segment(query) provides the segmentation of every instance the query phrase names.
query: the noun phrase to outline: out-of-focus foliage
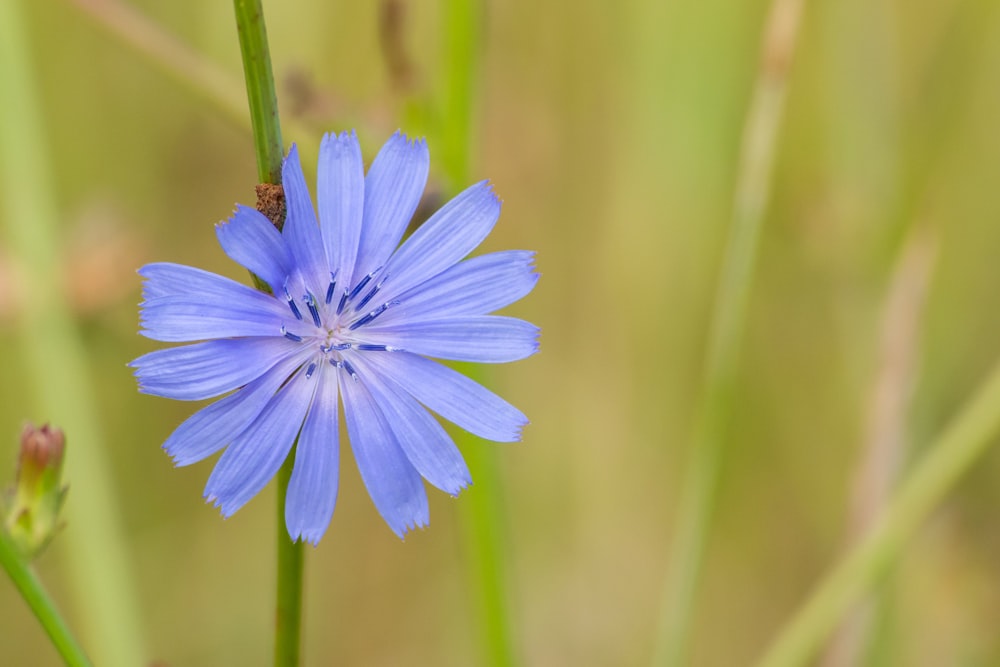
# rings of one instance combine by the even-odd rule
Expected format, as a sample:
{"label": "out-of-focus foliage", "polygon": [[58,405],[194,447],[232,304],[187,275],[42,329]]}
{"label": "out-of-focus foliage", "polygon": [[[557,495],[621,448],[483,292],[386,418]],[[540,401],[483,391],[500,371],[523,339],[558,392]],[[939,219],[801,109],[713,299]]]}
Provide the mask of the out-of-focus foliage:
{"label": "out-of-focus foliage", "polygon": [[[667,549],[699,385],[707,322],[729,220],[742,127],[756,70],[766,1],[486,2],[471,178],[491,178],[505,203],[501,222],[482,250],[536,248],[542,280],[534,294],[510,311],[543,326],[541,355],[492,371],[492,384],[533,419],[522,443],[501,447],[515,635],[528,665],[646,665],[653,648]],[[871,2],[805,4],[751,301],[739,392],[695,624],[692,665],[747,664],[845,547],[855,474],[868,433],[882,360],[880,339],[889,286],[903,249],[920,229],[934,249],[925,306],[915,320],[912,395],[903,419],[904,465],[937,433],[1000,353],[1000,17],[994,0]],[[137,335],[138,267],[148,261],[176,261],[247,280],[216,246],[212,225],[239,203],[252,203],[255,168],[249,131],[118,39],[71,1],[30,3],[28,15],[62,222],[65,285],[82,329],[135,573],[152,655],[174,666],[265,664],[270,654],[274,504],[271,489],[226,522],[200,497],[210,464],[175,470],[158,446],[192,407],[139,395],[125,363],[154,346]],[[379,519],[347,455],[333,526],[307,558],[305,657],[308,664],[471,664],[475,654],[454,499],[431,493],[431,527],[400,542]],[[399,42],[380,43],[379,3],[306,1],[265,5],[287,141],[316,147],[320,131],[357,127],[368,158],[396,127],[429,137],[434,185],[435,95],[440,82],[440,8],[436,2],[399,2]],[[980,463],[907,551],[883,590],[886,612],[875,628],[885,665],[986,664],[1000,660],[999,454]],[[17,341],[18,304],[33,296],[18,278],[18,261],[0,246],[0,443],[0,479],[12,479],[21,421],[55,419],[36,411]],[[134,6],[240,83],[239,56],[230,3],[141,1]],[[57,665],[57,657],[9,584],[0,580],[0,662]],[[39,561],[40,571],[72,622],[88,612],[81,601],[68,599],[65,564],[75,555],[57,538]],[[69,478],[68,512],[89,480]]]}

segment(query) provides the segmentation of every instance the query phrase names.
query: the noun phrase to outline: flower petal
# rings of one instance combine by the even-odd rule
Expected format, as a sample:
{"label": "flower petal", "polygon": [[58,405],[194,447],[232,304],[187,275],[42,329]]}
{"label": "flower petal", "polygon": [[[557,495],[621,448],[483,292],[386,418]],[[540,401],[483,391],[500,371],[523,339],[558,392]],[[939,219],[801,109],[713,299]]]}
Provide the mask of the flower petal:
{"label": "flower petal", "polygon": [[406,136],[397,131],[385,144],[371,165],[365,180],[365,202],[359,250],[353,276],[353,283],[358,282],[362,277],[383,265],[396,248],[418,205],[425,186],[429,169],[429,155],[425,140],[408,141]]}
{"label": "flower petal", "polygon": [[460,316],[445,319],[403,322],[394,325],[366,327],[362,329],[366,343],[386,345],[418,354],[445,359],[489,363],[502,363],[522,359],[537,352],[539,328],[530,323],[519,319],[502,316]]}
{"label": "flower petal", "polygon": [[398,297],[400,304],[387,310],[379,319],[380,326],[418,319],[434,319],[458,316],[487,314],[504,307],[522,298],[533,289],[539,277],[533,268],[534,253],[529,251],[503,251],[477,257],[459,263],[433,278],[409,290]]}
{"label": "flower petal", "polygon": [[264,335],[277,335],[284,315],[281,305],[269,296],[251,288],[213,273],[182,265],[166,263],[157,263],[144,266],[138,273],[145,278],[143,289],[145,301],[141,305],[140,322],[145,329],[140,333],[152,339],[171,342],[187,342],[212,338]]}
{"label": "flower petal", "polygon": [[280,294],[286,277],[291,274],[293,266],[293,258],[281,234],[266,217],[254,209],[239,204],[234,213],[228,221],[216,224],[216,232],[220,245],[229,257],[259,277],[269,285],[275,294]]}
{"label": "flower petal", "polygon": [[237,437],[220,458],[208,481],[204,492],[206,499],[220,508],[224,517],[229,517],[260,491],[275,474],[287,456],[299,431],[316,384],[307,381],[301,373],[286,383],[268,403],[256,419],[241,435]]}
{"label": "flower petal", "polygon": [[244,387],[200,410],[183,422],[166,440],[163,447],[177,466],[186,466],[197,462],[215,453],[241,434],[257,417],[279,388],[294,370],[299,361],[293,358],[277,365]]}
{"label": "flower petal", "polygon": [[410,395],[395,385],[380,378],[378,372],[364,360],[371,354],[357,354],[352,356],[354,366],[363,374],[363,381],[383,413],[399,444],[409,460],[421,475],[434,486],[451,495],[456,495],[471,483],[471,477],[463,457],[453,441],[434,417]]}
{"label": "flower petal", "polygon": [[151,352],[132,361],[129,365],[134,368],[140,392],[181,400],[198,400],[214,397],[237,388],[259,377],[276,364],[302,350],[298,344],[282,337],[264,338],[252,338],[215,340]]}
{"label": "flower petal", "polygon": [[330,271],[320,230],[308,188],[306,184],[296,146],[293,144],[283,162],[282,171],[282,182],[284,188],[287,212],[282,234],[290,250],[296,266],[308,289],[319,298],[323,297],[328,284]]}
{"label": "flower petal", "polygon": [[317,176],[317,196],[321,230],[331,271],[335,273],[338,283],[342,283],[340,292],[351,287],[350,283],[359,246],[364,210],[365,187],[364,166],[360,147],[355,132],[351,131],[340,134],[325,134],[320,147]]}
{"label": "flower petal", "polygon": [[387,299],[419,284],[447,269],[466,256],[482,242],[493,228],[500,214],[501,204],[485,180],[468,188],[451,200],[422,225],[389,259],[384,272],[392,277],[387,283]]}
{"label": "flower petal", "polygon": [[186,265],[166,262],[149,263],[138,270],[138,274],[144,278],[143,286],[143,300],[150,300],[163,297],[184,296],[195,294],[206,294],[219,290],[234,294],[241,291],[259,296],[267,300],[268,297],[249,287],[214,273]]}
{"label": "flower petal", "polygon": [[364,483],[377,509],[392,530],[401,538],[412,528],[426,526],[429,520],[429,512],[426,494],[420,475],[402,450],[384,416],[363,383],[352,379],[347,373],[340,373],[339,378],[351,447]]}
{"label": "flower petal", "polygon": [[409,393],[422,404],[458,426],[480,437],[497,442],[511,442],[520,440],[521,431],[528,421],[525,415],[503,399],[464,375],[441,364],[407,352],[393,352],[366,355],[366,362],[376,367],[382,378],[387,378]]}
{"label": "flower petal", "polygon": [[314,545],[318,544],[330,523],[337,500],[339,467],[338,386],[333,367],[324,363],[312,379],[318,385],[296,445],[295,462],[286,497],[285,514],[286,527],[292,540],[296,541],[300,538]]}
{"label": "flower petal", "polygon": [[145,302],[142,306],[140,324],[145,328],[139,332],[150,339],[167,342],[190,342],[209,339],[252,336],[276,336],[280,334],[283,318],[273,306],[275,302],[264,304],[235,300],[225,301],[221,292],[210,295],[182,297],[164,297]]}

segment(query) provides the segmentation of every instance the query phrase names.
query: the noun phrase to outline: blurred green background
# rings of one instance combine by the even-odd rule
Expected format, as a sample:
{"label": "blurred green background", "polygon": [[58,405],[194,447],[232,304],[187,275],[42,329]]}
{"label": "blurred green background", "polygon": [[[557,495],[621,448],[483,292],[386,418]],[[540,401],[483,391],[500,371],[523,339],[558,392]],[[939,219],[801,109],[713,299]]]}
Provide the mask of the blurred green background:
{"label": "blurred green background", "polygon": [[[533,295],[507,310],[543,327],[542,352],[523,362],[490,369],[490,385],[532,418],[522,443],[494,447],[502,489],[510,611],[519,657],[528,665],[644,665],[653,654],[670,543],[700,388],[711,307],[732,213],[743,130],[758,74],[769,1],[704,0],[548,3],[507,0],[483,3],[480,71],[473,88],[469,180],[491,179],[505,204],[499,226],[481,250],[535,248],[543,277]],[[690,643],[692,665],[741,665],[757,657],[876,505],[853,507],[870,443],[888,441],[889,470],[917,458],[984,376],[1000,350],[1000,5],[993,0],[844,1],[804,3],[751,292],[735,403]],[[66,528],[37,566],[86,646],[92,609],[72,582],[81,499],[110,492],[120,519],[149,659],[175,666],[261,665],[270,663],[274,526],[273,486],[226,522],[200,498],[211,464],[175,469],[158,446],[195,406],[139,395],[126,362],[158,346],[137,335],[138,267],[151,260],[185,263],[246,280],[216,245],[212,224],[254,197],[255,170],[232,7],[228,2],[140,0],[124,6],[150,21],[119,28],[150,48],[163,33],[229,82],[208,96],[123,40],[114,26],[124,10],[118,2],[55,0],[22,4],[45,144],[15,160],[51,165],[61,284],[85,351],[87,398],[95,404],[111,476],[103,481],[73,475],[73,425],[40,407],[39,388],[66,378],[37,375],[26,354],[21,314],[35,299],[30,267],[0,238],[0,477],[12,480],[22,421],[52,421],[68,428],[71,486]],[[469,665],[479,661],[457,501],[431,491],[431,526],[400,542],[378,517],[345,450],[339,505],[324,541],[307,555],[304,661],[311,665]],[[435,150],[449,123],[442,110],[444,1],[351,2],[265,2],[285,138],[313,160],[321,132],[357,127],[367,161],[394,129],[427,135],[432,157],[431,190],[452,192]],[[905,552],[883,587],[870,665],[1000,664],[1000,453],[983,458]],[[0,664],[58,665],[58,658],[8,581],[0,577]]]}

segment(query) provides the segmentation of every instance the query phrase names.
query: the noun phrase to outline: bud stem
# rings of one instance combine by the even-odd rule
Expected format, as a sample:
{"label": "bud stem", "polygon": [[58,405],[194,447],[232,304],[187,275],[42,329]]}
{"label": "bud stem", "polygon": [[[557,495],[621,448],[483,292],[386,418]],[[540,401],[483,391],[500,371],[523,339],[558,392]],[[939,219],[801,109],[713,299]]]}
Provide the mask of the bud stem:
{"label": "bud stem", "polygon": [[88,667],[92,664],[72,634],[28,562],[26,556],[22,554],[8,534],[0,529],[0,565],[8,574],[21,595],[28,604],[67,666],[72,667]]}

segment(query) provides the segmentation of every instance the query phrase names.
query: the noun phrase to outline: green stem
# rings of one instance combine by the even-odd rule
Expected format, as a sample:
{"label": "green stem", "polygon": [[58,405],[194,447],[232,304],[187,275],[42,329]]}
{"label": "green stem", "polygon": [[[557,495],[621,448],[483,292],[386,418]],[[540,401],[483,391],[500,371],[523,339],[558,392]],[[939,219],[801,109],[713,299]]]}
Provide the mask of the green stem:
{"label": "green stem", "polygon": [[[234,5],[252,124],[260,183],[280,184],[283,149],[275,89],[262,7],[259,0],[234,0]],[[290,453],[277,476],[277,566],[274,662],[275,667],[294,667],[299,664],[301,637],[302,595],[304,560],[304,542],[292,542],[287,532],[285,521],[285,499],[295,457]]]}
{"label": "green stem", "polygon": [[279,184],[281,180],[281,168],[283,156],[283,147],[275,89],[263,12],[260,0],[234,0],[234,5],[249,104],[258,169],[258,176],[261,183]]}
{"label": "green stem", "polygon": [[973,398],[932,445],[928,452],[901,485],[866,538],[826,575],[800,610],[785,626],[759,663],[759,667],[790,667],[807,664],[847,610],[870,588],[898,557],[903,546],[924,520],[975,461],[983,455],[1000,430],[1000,365],[998,365]]}
{"label": "green stem", "polygon": [[654,663],[676,667],[685,664],[691,632],[691,623],[704,555],[706,538],[713,514],[716,489],[739,372],[739,351],[746,324],[746,316],[759,238],[765,212],[787,82],[787,71],[793,49],[800,8],[800,0],[774,0],[764,34],[762,60],[744,130],[733,209],[733,219],[711,318],[702,394],[696,413],[691,460],[685,475],[664,593],[664,600]]}
{"label": "green stem", "polygon": [[278,512],[277,517],[278,528],[277,545],[277,600],[275,636],[274,663],[275,667],[293,667],[299,664],[302,606],[302,593],[304,550],[304,542],[293,542],[289,539],[285,525],[285,498],[293,467],[294,456],[291,452],[277,475]]}
{"label": "green stem", "polygon": [[0,565],[8,573],[17,589],[41,624],[65,663],[70,667],[90,667],[91,662],[72,634],[28,562],[6,532],[0,529]]}

